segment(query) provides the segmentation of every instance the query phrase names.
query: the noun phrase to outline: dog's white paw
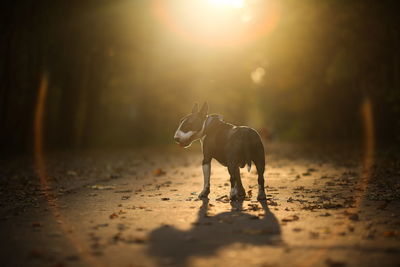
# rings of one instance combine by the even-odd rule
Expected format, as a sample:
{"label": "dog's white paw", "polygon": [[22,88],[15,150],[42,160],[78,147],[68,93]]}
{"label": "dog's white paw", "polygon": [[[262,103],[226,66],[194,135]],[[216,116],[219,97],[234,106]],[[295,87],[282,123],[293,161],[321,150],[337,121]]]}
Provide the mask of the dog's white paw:
{"label": "dog's white paw", "polygon": [[230,196],[230,200],[242,200],[244,199],[246,195],[244,189],[239,189],[239,190],[235,187],[231,189]]}
{"label": "dog's white paw", "polygon": [[232,188],[231,187],[230,195],[230,199],[232,200],[236,200],[237,198],[237,191],[236,187]]}

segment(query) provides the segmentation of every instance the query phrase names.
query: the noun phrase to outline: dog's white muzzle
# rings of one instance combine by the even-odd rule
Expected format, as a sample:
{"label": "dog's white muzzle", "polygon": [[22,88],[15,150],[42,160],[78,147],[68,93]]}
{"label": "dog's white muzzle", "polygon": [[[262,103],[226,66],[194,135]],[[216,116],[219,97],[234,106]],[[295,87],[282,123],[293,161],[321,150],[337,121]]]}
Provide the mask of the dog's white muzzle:
{"label": "dog's white muzzle", "polygon": [[190,131],[186,132],[186,133],[178,129],[175,134],[174,136],[174,140],[182,146],[188,146],[191,142],[192,141],[191,138],[198,132],[194,131]]}

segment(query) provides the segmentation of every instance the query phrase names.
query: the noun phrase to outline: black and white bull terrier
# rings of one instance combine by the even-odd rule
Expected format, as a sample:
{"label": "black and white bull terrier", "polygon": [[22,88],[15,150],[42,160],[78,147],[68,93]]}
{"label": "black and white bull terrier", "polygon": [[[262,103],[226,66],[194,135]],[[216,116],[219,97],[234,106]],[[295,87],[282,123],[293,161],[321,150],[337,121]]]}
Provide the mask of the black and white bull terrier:
{"label": "black and white bull terrier", "polygon": [[235,126],[222,120],[221,115],[208,115],[208,104],[205,102],[199,112],[197,103],[194,105],[191,113],[181,119],[179,126],[174,136],[175,141],[182,147],[189,147],[193,141],[200,140],[202,144],[203,156],[202,166],[204,178],[204,187],[202,191],[199,195],[199,198],[207,198],[210,192],[210,183],[211,161],[213,157],[220,163],[227,168],[230,175],[231,190],[230,195],[230,200],[240,200],[244,198],[246,194],[241,181],[239,167],[242,168],[247,164],[248,172],[251,168],[251,162],[254,162],[258,175],[258,200],[262,200],[266,198],[264,187],[264,181],[265,159],[264,148],[260,136],[254,129],[243,126]]}

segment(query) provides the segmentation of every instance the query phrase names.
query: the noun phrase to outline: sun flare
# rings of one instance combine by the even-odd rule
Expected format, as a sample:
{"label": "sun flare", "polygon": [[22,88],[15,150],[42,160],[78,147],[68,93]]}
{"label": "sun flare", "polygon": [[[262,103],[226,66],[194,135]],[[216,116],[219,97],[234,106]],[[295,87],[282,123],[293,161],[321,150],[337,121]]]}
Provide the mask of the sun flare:
{"label": "sun flare", "polygon": [[167,1],[155,0],[154,9],[155,16],[166,26],[175,33],[196,43],[215,46],[234,46],[250,42],[272,31],[279,17],[279,9],[276,1],[260,2],[255,2],[243,0],[198,0],[188,1],[178,0],[169,2]]}
{"label": "sun flare", "polygon": [[225,8],[235,8],[239,9],[244,7],[245,3],[245,0],[208,0],[208,2],[212,5],[216,7]]}

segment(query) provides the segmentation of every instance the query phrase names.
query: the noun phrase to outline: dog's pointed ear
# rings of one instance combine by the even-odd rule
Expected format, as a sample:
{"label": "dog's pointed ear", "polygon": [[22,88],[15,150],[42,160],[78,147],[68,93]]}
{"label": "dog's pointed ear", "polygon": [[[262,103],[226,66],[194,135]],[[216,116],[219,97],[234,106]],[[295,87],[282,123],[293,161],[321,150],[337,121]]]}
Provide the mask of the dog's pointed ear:
{"label": "dog's pointed ear", "polygon": [[198,105],[199,104],[195,103],[192,109],[192,113],[197,113],[198,111]]}
{"label": "dog's pointed ear", "polygon": [[207,115],[208,113],[208,111],[209,107],[207,102],[205,102],[202,106],[200,112],[198,113],[201,113],[203,115]]}

